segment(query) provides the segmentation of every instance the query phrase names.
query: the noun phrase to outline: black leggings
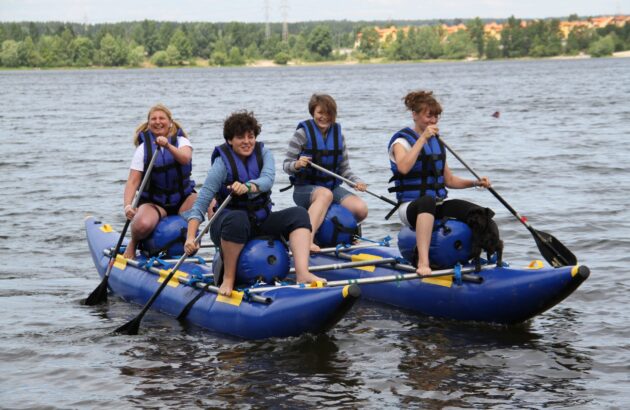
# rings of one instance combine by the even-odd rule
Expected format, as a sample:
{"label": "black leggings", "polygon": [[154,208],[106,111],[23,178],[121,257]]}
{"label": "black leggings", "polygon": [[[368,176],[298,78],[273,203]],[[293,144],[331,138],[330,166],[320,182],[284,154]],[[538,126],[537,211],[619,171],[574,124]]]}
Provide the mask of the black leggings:
{"label": "black leggings", "polygon": [[466,223],[466,218],[470,210],[481,208],[480,206],[464,200],[456,199],[448,200],[438,205],[436,202],[435,198],[427,195],[416,199],[409,204],[406,211],[407,219],[414,230],[416,226],[417,216],[422,213],[430,213],[437,219],[441,219],[445,217],[449,218],[453,218]]}

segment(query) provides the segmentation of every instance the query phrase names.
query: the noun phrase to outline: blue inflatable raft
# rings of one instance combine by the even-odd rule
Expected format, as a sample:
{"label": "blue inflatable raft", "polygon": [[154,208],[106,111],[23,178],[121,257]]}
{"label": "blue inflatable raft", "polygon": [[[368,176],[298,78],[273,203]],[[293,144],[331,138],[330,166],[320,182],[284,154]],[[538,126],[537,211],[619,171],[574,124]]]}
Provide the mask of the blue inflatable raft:
{"label": "blue inflatable raft", "polygon": [[[406,309],[430,316],[466,321],[475,321],[502,324],[516,324],[527,320],[553,307],[571,294],[591,274],[587,266],[573,266],[558,268],[545,267],[541,261],[535,261],[525,268],[498,267],[494,265],[484,265],[479,273],[474,273],[474,267],[464,266],[463,273],[433,278],[393,281],[361,285],[362,296],[367,299]],[[357,268],[350,268],[317,272],[317,275],[330,281],[349,280],[407,274],[416,271],[414,267],[398,262],[402,259],[398,249],[382,246],[332,254],[319,254],[311,256],[311,265],[325,265],[339,262],[340,258],[346,262],[350,260],[356,261],[373,260],[377,263],[384,258],[395,259],[395,263]]]}
{"label": "blue inflatable raft", "polygon": [[[207,329],[247,339],[256,339],[297,336],[306,333],[322,333],[334,326],[351,307],[361,294],[357,285],[334,287],[274,287],[262,293],[250,294],[247,290],[236,292],[229,298],[204,290],[204,280],[212,276],[212,268],[203,264],[185,262],[154,303],[151,308],[176,317],[199,292],[205,292],[193,306],[186,317],[187,321]],[[118,255],[108,281],[109,289],[124,300],[143,306],[157,289],[162,281],[169,273],[168,266],[157,267],[142,257],[132,261]],[[87,238],[92,257],[100,277],[105,274],[109,260],[109,252],[115,246],[120,234],[112,230],[111,226],[104,224],[92,217],[88,217],[85,222]]]}

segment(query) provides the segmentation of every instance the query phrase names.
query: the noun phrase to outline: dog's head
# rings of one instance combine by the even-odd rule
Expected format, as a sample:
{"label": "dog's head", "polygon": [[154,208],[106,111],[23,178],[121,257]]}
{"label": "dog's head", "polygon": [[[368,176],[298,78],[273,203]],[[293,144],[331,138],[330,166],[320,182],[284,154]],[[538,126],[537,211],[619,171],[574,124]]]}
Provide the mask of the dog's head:
{"label": "dog's head", "polygon": [[490,221],[494,215],[494,213],[490,208],[475,207],[469,211],[466,217],[466,222],[469,226],[473,232],[480,233],[485,232],[488,228]]}

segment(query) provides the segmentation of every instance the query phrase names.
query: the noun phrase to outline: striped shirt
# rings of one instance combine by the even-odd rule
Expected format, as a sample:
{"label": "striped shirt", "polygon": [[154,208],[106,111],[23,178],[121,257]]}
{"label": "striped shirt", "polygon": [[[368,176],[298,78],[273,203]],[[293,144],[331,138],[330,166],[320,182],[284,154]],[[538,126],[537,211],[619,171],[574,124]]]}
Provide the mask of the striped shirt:
{"label": "striped shirt", "polygon": [[[283,163],[283,170],[290,175],[294,175],[300,170],[296,170],[295,165],[300,154],[306,146],[307,142],[307,138],[305,130],[302,128],[298,128],[289,142],[289,145]],[[350,168],[349,163],[347,148],[345,143],[345,139],[342,132],[341,139],[343,148],[342,153],[342,159],[338,169],[340,175],[355,183],[360,183],[362,182],[357,176],[353,174]]]}

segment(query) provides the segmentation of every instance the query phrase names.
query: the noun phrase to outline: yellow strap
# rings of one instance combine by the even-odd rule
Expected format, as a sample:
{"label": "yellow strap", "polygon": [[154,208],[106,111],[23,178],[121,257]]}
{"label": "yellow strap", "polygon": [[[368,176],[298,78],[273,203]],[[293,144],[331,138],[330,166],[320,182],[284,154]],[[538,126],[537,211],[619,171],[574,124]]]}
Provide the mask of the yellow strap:
{"label": "yellow strap", "polygon": [[544,268],[544,263],[540,260],[532,260],[527,267],[527,269],[538,270]]}
{"label": "yellow strap", "polygon": [[232,292],[230,296],[217,295],[216,301],[218,302],[225,303],[236,306],[240,306],[241,303],[243,298],[243,292],[233,291]]}
{"label": "yellow strap", "polygon": [[115,260],[114,267],[120,270],[124,270],[125,269],[127,264],[127,260],[123,255],[119,254],[117,254]]}
{"label": "yellow strap", "polygon": [[110,233],[113,232],[111,225],[107,224],[103,224],[100,228],[100,230],[106,233]]}
{"label": "yellow strap", "polygon": [[[353,262],[362,261],[368,261],[379,260],[384,259],[380,256],[369,254],[354,254],[356,255],[352,255],[351,259]],[[364,270],[370,272],[374,272],[374,271],[376,267],[377,266],[374,265],[370,266],[366,266],[354,268],[357,269]]]}
{"label": "yellow strap", "polygon": [[452,287],[453,279],[453,275],[448,275],[450,276],[443,276],[432,278],[428,278],[422,279],[422,282],[429,284],[447,287]]}
{"label": "yellow strap", "polygon": [[[180,271],[178,270],[169,281],[167,285],[173,287],[177,287],[180,283],[177,278],[184,278],[184,279],[188,278],[188,274],[186,272]],[[171,271],[169,270],[160,270],[159,273],[160,277],[158,279],[158,283],[162,283],[168,275],[169,275]]]}

